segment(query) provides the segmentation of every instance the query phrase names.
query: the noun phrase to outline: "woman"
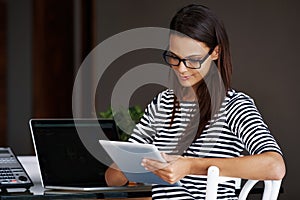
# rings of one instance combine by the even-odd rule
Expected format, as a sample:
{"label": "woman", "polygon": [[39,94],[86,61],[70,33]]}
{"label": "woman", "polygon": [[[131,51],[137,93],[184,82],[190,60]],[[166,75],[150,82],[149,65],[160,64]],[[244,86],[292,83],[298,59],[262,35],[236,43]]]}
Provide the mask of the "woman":
{"label": "woman", "polygon": [[[154,160],[144,159],[141,164],[148,170],[170,183],[181,182],[181,186],[154,185],[152,191],[152,199],[205,199],[206,178],[201,175],[206,175],[208,167],[214,165],[220,167],[220,176],[239,177],[245,179],[274,180],[283,178],[285,174],[285,166],[281,151],[250,97],[243,93],[233,90],[230,86],[232,67],[228,39],[225,29],[214,13],[206,7],[198,5],[190,5],[181,9],[173,18],[170,25],[171,30],[168,49],[164,54],[164,58],[167,64],[174,70],[179,87],[163,91],[149,104],[139,124],[137,124],[129,140],[130,142],[149,143],[156,145],[163,155],[167,163],[162,163]],[[218,199],[237,199],[233,182],[228,181],[218,185]],[[118,169],[109,168],[106,173],[106,178],[108,185],[123,185],[128,181]],[[244,150],[248,151],[249,155],[241,156]]]}

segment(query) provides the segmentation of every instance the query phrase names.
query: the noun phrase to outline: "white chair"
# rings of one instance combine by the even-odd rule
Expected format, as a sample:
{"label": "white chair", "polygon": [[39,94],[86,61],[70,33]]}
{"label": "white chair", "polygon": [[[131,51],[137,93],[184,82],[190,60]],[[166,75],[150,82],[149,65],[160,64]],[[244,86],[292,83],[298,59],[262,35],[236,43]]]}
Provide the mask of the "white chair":
{"label": "white chair", "polygon": [[[227,177],[223,177],[219,176],[219,168],[215,166],[212,166],[208,168],[207,181],[206,200],[216,200],[217,198],[217,194],[218,184],[221,182],[228,180],[234,180],[239,182],[240,184],[240,179]],[[281,184],[281,180],[265,180],[264,183],[264,190],[262,198],[262,200],[277,200]],[[247,197],[250,191],[259,180],[248,180],[243,186],[238,198],[240,200],[246,200]]]}

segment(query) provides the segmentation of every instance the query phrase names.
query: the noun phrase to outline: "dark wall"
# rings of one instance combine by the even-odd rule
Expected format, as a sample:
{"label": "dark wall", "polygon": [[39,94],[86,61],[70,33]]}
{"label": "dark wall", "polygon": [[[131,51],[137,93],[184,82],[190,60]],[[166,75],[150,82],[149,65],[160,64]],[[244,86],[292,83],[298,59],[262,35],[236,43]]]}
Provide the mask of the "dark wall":
{"label": "dark wall", "polygon": [[1,0],[0,1],[0,98],[0,144],[2,147],[5,143],[6,139],[6,134],[7,114],[7,102],[5,96],[6,98],[6,78],[7,80],[6,74],[7,68],[6,64],[7,62],[6,41],[6,36],[7,26],[6,28],[7,22],[7,14],[6,16],[7,10],[7,5],[5,1]]}
{"label": "dark wall", "polygon": [[31,152],[31,139],[28,125],[28,121],[32,115],[32,70],[32,9],[32,0],[6,0],[7,4],[7,33],[6,37],[7,53],[7,69],[6,74],[7,80],[7,94],[6,98],[7,102],[7,145],[11,146],[18,153],[22,152],[26,153]]}
{"label": "dark wall", "polygon": [[[234,66],[233,87],[237,90],[243,91],[253,97],[257,106],[269,127],[282,148],[287,165],[287,175],[283,182],[285,192],[280,199],[294,199],[298,198],[297,187],[299,162],[297,157],[299,142],[298,135],[299,131],[297,126],[298,118],[300,94],[297,82],[300,70],[297,60],[300,41],[299,37],[300,27],[298,20],[300,18],[299,7],[297,1],[268,0],[264,1],[257,0],[249,1],[230,0],[224,1],[211,0],[201,1],[186,1],[176,0],[168,1],[112,0],[107,2],[96,1],[95,39],[96,45],[113,35],[125,30],[140,27],[152,26],[167,27],[172,16],[181,7],[190,3],[201,3],[213,9],[223,21],[227,29],[231,44],[232,55]],[[143,105],[152,99],[151,95],[153,95],[162,88],[147,86],[146,90],[139,90],[135,101]],[[125,68],[129,65],[135,67],[134,56],[128,56],[127,60],[117,61],[114,67]],[[104,109],[110,103],[105,100],[105,96],[100,95],[100,108]],[[114,70],[110,77],[118,79],[118,72]],[[126,73],[120,69],[119,73]],[[148,94],[146,98],[144,94]]]}

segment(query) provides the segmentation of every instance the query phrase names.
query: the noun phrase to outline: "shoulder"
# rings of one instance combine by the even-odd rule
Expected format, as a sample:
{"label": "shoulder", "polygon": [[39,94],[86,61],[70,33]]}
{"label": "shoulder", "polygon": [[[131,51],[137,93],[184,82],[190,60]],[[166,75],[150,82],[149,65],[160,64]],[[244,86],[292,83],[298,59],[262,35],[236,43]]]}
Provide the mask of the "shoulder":
{"label": "shoulder", "polygon": [[233,89],[230,89],[227,94],[226,98],[227,106],[232,106],[238,104],[254,104],[254,102],[253,98],[252,98],[248,95],[243,92],[237,91]]}
{"label": "shoulder", "polygon": [[162,103],[166,103],[173,102],[174,98],[174,91],[170,89],[165,89],[167,90],[164,90],[157,95],[153,100],[154,105],[155,104]]}
{"label": "shoulder", "polygon": [[[242,92],[238,92],[234,90],[230,90],[232,91],[229,91],[226,98],[227,98],[227,102],[225,108],[226,115],[227,121],[231,129],[234,133],[239,134],[243,133],[244,134],[248,132],[249,131],[242,131],[244,130],[248,130],[249,126],[250,127],[254,130],[259,126],[263,124],[264,124],[262,118],[262,117],[257,108],[255,104],[253,99],[248,95]],[[253,125],[257,127],[254,129]]]}
{"label": "shoulder", "polygon": [[257,110],[255,103],[252,97],[251,97],[243,92],[239,92],[232,89],[228,91],[225,102],[225,109],[229,115],[234,113],[237,114],[237,115],[243,113],[241,112],[246,112],[251,110],[256,112]]}
{"label": "shoulder", "polygon": [[149,110],[149,113],[155,113],[161,110],[161,108],[169,108],[171,104],[172,105],[173,105],[174,99],[174,92],[172,90],[168,89],[166,89],[157,94],[149,104],[148,103],[147,110]]}

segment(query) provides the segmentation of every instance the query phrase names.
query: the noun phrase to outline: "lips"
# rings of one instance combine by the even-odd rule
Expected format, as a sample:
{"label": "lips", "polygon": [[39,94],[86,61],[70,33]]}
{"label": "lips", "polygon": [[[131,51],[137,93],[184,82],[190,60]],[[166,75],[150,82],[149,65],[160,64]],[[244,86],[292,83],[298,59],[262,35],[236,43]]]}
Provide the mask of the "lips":
{"label": "lips", "polygon": [[179,75],[179,78],[184,81],[185,81],[191,78],[193,76],[189,75]]}

